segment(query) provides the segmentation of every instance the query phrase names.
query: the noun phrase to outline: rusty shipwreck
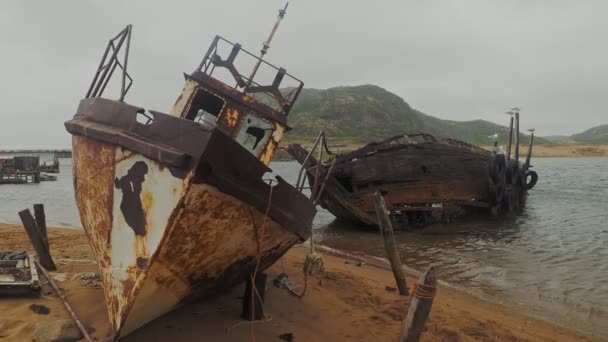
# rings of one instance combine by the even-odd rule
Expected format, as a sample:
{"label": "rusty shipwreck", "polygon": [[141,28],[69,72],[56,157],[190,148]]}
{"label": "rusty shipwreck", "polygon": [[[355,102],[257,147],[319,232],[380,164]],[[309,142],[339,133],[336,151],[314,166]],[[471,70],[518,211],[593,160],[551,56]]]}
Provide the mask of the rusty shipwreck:
{"label": "rusty shipwreck", "polygon": [[[295,244],[309,237],[311,224],[316,211],[310,200],[278,176],[268,180],[264,174],[271,171],[268,166],[281,139],[288,129],[287,116],[303,85],[301,81],[220,36],[216,36],[201,62],[193,73],[185,75],[185,85],[168,114],[125,103],[124,98],[132,83],[127,70],[131,25],[110,41],[86,96],[81,102],[74,117],[64,125],[73,136],[73,167],[75,194],[81,221],[101,270],[110,321],[117,339],[190,300],[211,295],[217,291],[244,281],[259,263],[260,271],[270,266]],[[122,70],[119,100],[111,100],[102,96],[114,69]],[[237,65],[243,58],[256,65],[254,72],[245,76]],[[274,75],[271,84],[259,85],[256,78],[264,70]],[[286,90],[278,90],[287,80],[295,85]]]}
{"label": "rusty shipwreck", "polygon": [[[320,205],[340,220],[371,226],[377,226],[377,218],[374,206],[374,192],[379,189],[383,194],[394,226],[404,230],[417,229],[434,222],[449,222],[455,217],[472,212],[485,212],[497,215],[502,212],[519,210],[524,206],[527,191],[535,185],[538,177],[531,169],[530,160],[534,137],[532,132],[527,159],[519,162],[519,138],[516,142],[515,153],[511,158],[511,139],[507,154],[496,148],[492,152],[455,139],[438,139],[429,134],[401,135],[370,143],[360,149],[324,160],[314,157],[301,145],[296,144],[288,146],[288,152],[304,167],[309,183],[313,184],[320,179],[328,179],[320,196]],[[326,144],[320,148],[331,154]],[[519,115],[517,115],[517,133],[519,125]]]}

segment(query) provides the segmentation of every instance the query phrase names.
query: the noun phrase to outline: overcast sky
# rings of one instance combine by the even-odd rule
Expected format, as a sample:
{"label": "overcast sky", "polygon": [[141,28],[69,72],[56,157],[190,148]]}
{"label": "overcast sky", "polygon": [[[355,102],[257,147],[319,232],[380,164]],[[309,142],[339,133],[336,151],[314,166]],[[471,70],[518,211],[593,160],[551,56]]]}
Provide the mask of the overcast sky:
{"label": "overcast sky", "polygon": [[[305,87],[322,88],[344,85],[375,84],[397,94],[415,108],[444,119],[457,120],[483,119],[503,124],[508,121],[504,111],[514,105],[522,106],[522,128],[536,127],[540,135],[575,133],[600,124],[607,124],[605,94],[608,84],[608,1],[512,0],[406,1],[292,0],[286,17],[273,41],[267,60],[282,66],[305,82]],[[284,0],[164,1],[60,1],[2,0],[0,4],[0,119],[0,148],[62,148],[70,146],[70,138],[63,125],[74,113],[92,78],[108,38],[130,23],[134,25],[129,68],[135,82],[126,102],[150,109],[168,112],[183,84],[182,72],[192,72],[216,33],[237,42],[250,51],[258,51],[274,22],[277,9],[284,4]]]}

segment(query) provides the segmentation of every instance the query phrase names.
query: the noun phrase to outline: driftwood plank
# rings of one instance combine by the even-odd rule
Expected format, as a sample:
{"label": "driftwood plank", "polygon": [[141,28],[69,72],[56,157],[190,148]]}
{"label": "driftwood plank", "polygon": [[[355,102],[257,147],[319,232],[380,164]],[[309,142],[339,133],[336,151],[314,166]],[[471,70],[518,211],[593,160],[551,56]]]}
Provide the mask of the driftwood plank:
{"label": "driftwood plank", "polygon": [[375,191],[374,203],[381,234],[383,238],[387,256],[390,262],[397,286],[401,295],[408,296],[408,291],[405,273],[402,267],[399,252],[395,241],[393,228],[391,224],[385,202],[380,191]]}
{"label": "driftwood plank", "polygon": [[19,212],[20,217],[27,234],[39,258],[41,264],[48,270],[54,271],[56,268],[51,256],[49,250],[45,244],[37,224],[31,213],[29,209],[26,209]]}
{"label": "driftwood plank", "polygon": [[39,229],[42,238],[47,248],[50,251],[48,240],[45,213],[43,204],[34,204],[34,217]]}
{"label": "driftwood plank", "polygon": [[420,276],[418,285],[413,287],[410,305],[406,317],[400,340],[400,342],[415,342],[419,341],[424,328],[425,323],[430,313],[437,286],[436,276],[434,268],[431,266]]}

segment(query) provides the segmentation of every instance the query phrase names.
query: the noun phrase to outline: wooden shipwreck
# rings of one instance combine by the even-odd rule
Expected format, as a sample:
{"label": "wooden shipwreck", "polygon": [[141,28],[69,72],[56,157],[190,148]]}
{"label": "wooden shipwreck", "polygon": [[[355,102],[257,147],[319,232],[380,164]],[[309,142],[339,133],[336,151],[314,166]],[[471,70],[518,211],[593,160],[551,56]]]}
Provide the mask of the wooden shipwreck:
{"label": "wooden shipwreck", "polygon": [[[81,102],[73,119],[64,124],[73,137],[73,167],[75,194],[81,221],[101,270],[110,321],[117,339],[190,300],[207,296],[243,281],[256,269],[260,271],[270,266],[295,244],[308,238],[316,210],[310,200],[281,178],[266,179],[264,175],[271,171],[268,166],[287,127],[287,116],[303,85],[301,81],[222,37],[216,36],[202,61],[193,73],[185,75],[185,86],[168,114],[125,103],[124,98],[131,84],[126,68],[131,30],[130,25],[109,43],[86,97]],[[112,100],[101,97],[112,73],[117,68],[122,71],[120,99]],[[258,85],[255,77],[258,69],[274,72],[274,82],[269,85]],[[250,76],[243,75],[237,64],[243,57],[257,65]],[[278,90],[287,80],[294,84],[288,91]],[[123,59],[117,56],[122,47],[127,49]],[[221,80],[222,71],[229,81]]]}
{"label": "wooden shipwreck", "polygon": [[[327,179],[320,201],[321,205],[339,219],[362,224],[376,226],[377,222],[374,205],[374,194],[378,189],[383,194],[395,226],[408,230],[434,222],[448,222],[455,217],[471,211],[485,211],[496,215],[501,212],[518,210],[524,205],[527,192],[537,182],[537,174],[529,169],[533,140],[530,142],[528,158],[522,164],[519,160],[519,144],[517,140],[516,157],[512,160],[509,154],[501,153],[497,148],[493,152],[453,139],[438,139],[428,134],[397,135],[379,142],[372,142],[357,150],[325,160],[312,157],[306,149],[296,144],[288,146],[288,151],[307,171],[308,183],[313,184],[317,178]],[[325,144],[325,150],[330,153]]]}

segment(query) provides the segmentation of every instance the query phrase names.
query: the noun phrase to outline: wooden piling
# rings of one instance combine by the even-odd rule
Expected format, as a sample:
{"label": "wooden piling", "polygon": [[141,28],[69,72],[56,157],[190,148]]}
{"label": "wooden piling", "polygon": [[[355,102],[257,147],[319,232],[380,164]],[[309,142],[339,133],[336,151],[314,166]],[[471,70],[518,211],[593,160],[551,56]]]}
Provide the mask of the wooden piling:
{"label": "wooden piling", "polygon": [[43,239],[38,226],[35,219],[33,218],[29,209],[26,209],[19,212],[19,215],[24,227],[38,257],[40,261],[41,265],[43,265],[45,269],[53,271],[57,269],[53,261],[48,248]]}
{"label": "wooden piling", "polygon": [[44,205],[42,204],[34,204],[34,217],[36,222],[42,238],[48,250],[50,251],[48,240],[47,231],[46,221],[45,216]]}
{"label": "wooden piling", "polygon": [[[255,279],[253,280],[249,277],[246,283],[245,292],[243,297],[242,318],[251,321],[256,321],[264,319],[265,315],[264,314],[263,305],[265,298],[267,279],[267,274],[261,273],[257,273]],[[256,288],[252,288],[254,283]]]}
{"label": "wooden piling", "polygon": [[434,297],[435,298],[437,282],[434,268],[431,266],[420,276],[419,281],[413,289],[408,311],[405,318],[404,325],[400,339],[400,342],[418,342],[424,329],[425,323],[430,313]]}
{"label": "wooden piling", "polygon": [[527,169],[530,165],[531,158],[534,141],[534,132],[531,132],[530,143],[529,142],[528,152],[526,158],[525,166]]}
{"label": "wooden piling", "polygon": [[512,147],[512,141],[513,131],[514,119],[512,115],[510,118],[509,134],[507,152],[507,162],[510,160]]}
{"label": "wooden piling", "polygon": [[378,189],[375,193],[374,204],[382,237],[383,237],[385,249],[391,266],[400,295],[406,296],[408,295],[408,291],[405,273],[402,267],[401,261],[397,246],[395,241],[393,228],[389,216],[388,210],[386,209],[386,205],[381,193]]}
{"label": "wooden piling", "polygon": [[519,161],[519,141],[520,143],[519,137],[520,133],[519,124],[519,111],[515,112],[515,125],[516,129],[515,142],[515,149],[514,158],[518,163]]}

